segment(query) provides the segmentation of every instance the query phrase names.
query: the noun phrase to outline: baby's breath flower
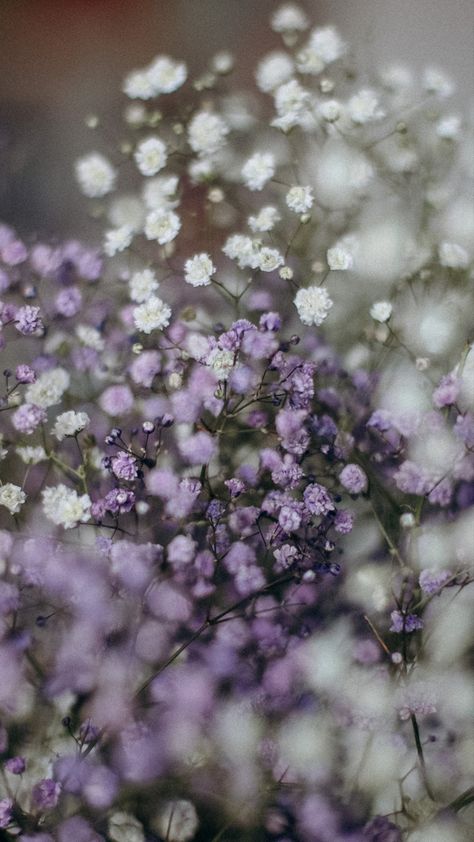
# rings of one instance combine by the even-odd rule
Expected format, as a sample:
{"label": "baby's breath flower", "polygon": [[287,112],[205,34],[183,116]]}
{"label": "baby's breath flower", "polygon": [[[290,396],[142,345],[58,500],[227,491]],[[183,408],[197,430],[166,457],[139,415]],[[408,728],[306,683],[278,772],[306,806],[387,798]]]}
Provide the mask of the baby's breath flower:
{"label": "baby's breath flower", "polygon": [[134,154],[135,161],[140,172],[145,176],[153,176],[166,166],[167,158],[167,152],[165,143],[160,138],[154,137],[149,137],[139,143]]}
{"label": "baby's breath flower", "polygon": [[157,296],[152,295],[142,304],[134,308],[133,313],[133,317],[136,328],[140,331],[148,334],[157,329],[162,329],[168,326],[170,322],[171,312],[171,308]]}
{"label": "baby's breath flower", "polygon": [[173,210],[162,210],[158,209],[152,211],[147,215],[145,225],[145,236],[150,240],[156,240],[161,246],[175,239],[181,227],[181,222],[179,217]]}
{"label": "baby's breath flower", "polygon": [[9,510],[11,514],[17,514],[26,500],[26,495],[20,487],[12,483],[7,483],[0,486],[0,505],[3,506]]}
{"label": "baby's breath flower", "polygon": [[192,119],[188,128],[188,138],[191,149],[200,156],[212,155],[218,151],[225,142],[226,135],[229,133],[229,128],[224,120],[217,114],[206,111],[199,111]]}
{"label": "baby's breath flower", "polygon": [[260,260],[257,244],[249,237],[238,234],[234,234],[229,237],[223,246],[222,250],[226,256],[233,260],[237,260],[238,264],[240,268],[257,268]]}
{"label": "baby's breath flower", "polygon": [[66,529],[73,528],[80,522],[84,523],[90,520],[90,514],[91,500],[87,494],[79,496],[76,491],[69,488],[62,483],[57,486],[49,486],[42,491],[43,505],[43,509],[46,517],[58,526],[62,526]]}
{"label": "baby's breath flower", "polygon": [[34,465],[48,458],[46,452],[42,446],[18,446],[15,451],[26,465]]}
{"label": "baby's breath flower", "polygon": [[250,216],[248,220],[248,224],[251,230],[256,233],[260,233],[267,232],[273,229],[274,225],[281,219],[279,212],[274,206],[264,206],[256,216]]}
{"label": "baby's breath flower", "polygon": [[322,324],[328,314],[329,309],[333,306],[333,302],[330,297],[325,287],[319,286],[311,286],[311,287],[299,289],[295,297],[294,302],[299,316],[302,323],[309,326],[314,325],[318,326]]}
{"label": "baby's breath flower", "polygon": [[330,100],[322,101],[318,106],[318,112],[325,121],[329,122],[333,122],[337,121],[340,117],[342,112],[342,105],[338,100],[332,99]]}
{"label": "baby's breath flower", "polygon": [[466,268],[469,263],[469,255],[463,247],[456,243],[444,241],[439,245],[439,257],[441,265],[448,268],[461,269]]}
{"label": "baby's breath flower", "polygon": [[211,276],[215,273],[216,269],[210,257],[207,253],[200,253],[185,262],[185,281],[194,287],[210,285],[211,281]]}
{"label": "baby's breath flower", "polygon": [[132,814],[121,811],[117,811],[112,814],[108,821],[108,835],[113,842],[145,842],[145,837],[142,824]]}
{"label": "baby's breath flower", "polygon": [[170,176],[159,176],[149,180],[144,184],[142,193],[144,202],[149,210],[155,210],[174,207],[178,204],[174,197],[177,191],[179,179],[175,174]]}
{"label": "baby's breath flower", "polygon": [[116,170],[102,154],[94,152],[80,158],[76,163],[75,170],[77,180],[82,191],[87,197],[94,198],[101,198],[113,190],[115,185],[116,177]]}
{"label": "baby's breath flower", "polygon": [[195,837],[199,822],[195,807],[192,802],[182,799],[167,802],[162,808],[154,822],[154,827],[163,838],[167,837],[170,842],[188,842]]}
{"label": "baby's breath flower", "polygon": [[371,306],[370,310],[370,314],[372,318],[376,321],[383,323],[389,320],[392,313],[392,304],[387,301],[377,301]]}
{"label": "baby's breath flower", "polygon": [[82,344],[97,351],[102,351],[105,347],[105,342],[102,335],[98,329],[86,324],[80,324],[76,326],[75,333]]}
{"label": "baby's breath flower", "polygon": [[327,252],[327,260],[329,268],[333,271],[344,271],[352,269],[354,262],[353,255],[345,245],[342,242],[330,248]]}
{"label": "baby's breath flower", "polygon": [[105,238],[104,249],[105,253],[110,257],[114,256],[117,253],[123,251],[129,247],[133,239],[133,230],[129,225],[124,225],[116,229],[112,229],[106,232]]}
{"label": "baby's breath flower", "polygon": [[436,133],[440,138],[448,140],[453,140],[459,137],[461,129],[461,120],[460,115],[447,115],[439,120],[436,126]]}
{"label": "baby's breath flower", "polygon": [[303,31],[307,29],[309,25],[308,19],[303,9],[295,3],[283,3],[273,14],[271,18],[271,26],[274,31],[280,33],[299,31]]}
{"label": "baby's breath flower", "polygon": [[187,76],[187,66],[182,62],[178,62],[166,56],[157,56],[149,66],[146,72],[147,78],[152,88],[155,95],[162,94],[169,94],[175,91],[185,83]]}
{"label": "baby's breath flower", "polygon": [[314,202],[313,191],[310,186],[298,186],[300,185],[291,187],[285,197],[287,206],[293,211],[300,214],[305,213],[310,210]]}
{"label": "baby's breath flower", "polygon": [[129,282],[129,294],[132,301],[139,303],[145,302],[159,287],[159,283],[153,270],[149,269],[145,269],[139,272],[135,272],[132,276]]}
{"label": "baby's breath flower", "polygon": [[294,70],[294,64],[292,58],[286,53],[282,51],[275,51],[266,55],[258,64],[255,75],[258,88],[264,93],[268,93],[274,90],[292,77]]}
{"label": "baby's breath flower", "polygon": [[69,388],[70,376],[65,369],[58,367],[44,372],[39,376],[35,383],[30,384],[25,393],[25,400],[27,404],[32,404],[42,409],[45,409],[60,402],[65,391]]}
{"label": "baby's breath flower", "polygon": [[260,251],[259,256],[259,269],[264,272],[270,272],[274,271],[279,267],[283,265],[284,261],[283,257],[277,249],[267,247],[263,247]]}
{"label": "baby's breath flower", "polygon": [[278,117],[272,121],[272,125],[281,129],[285,132],[297,125],[302,125],[309,115],[310,95],[308,91],[301,86],[297,80],[292,79],[288,82],[278,87],[275,92],[275,107]]}
{"label": "baby's breath flower", "polygon": [[123,87],[122,89],[127,96],[132,99],[136,99],[147,100],[156,95],[154,87],[146,70],[134,70],[127,74],[124,80]]}
{"label": "baby's breath flower", "polygon": [[77,412],[70,410],[58,415],[54,424],[53,433],[59,441],[63,440],[66,436],[73,436],[84,429],[89,424],[90,419],[86,412]]}
{"label": "baby's breath flower", "polygon": [[454,93],[455,87],[452,81],[444,71],[434,67],[430,66],[424,69],[422,80],[423,89],[430,93],[435,94],[442,98],[446,98],[450,96]]}
{"label": "baby's breath flower", "polygon": [[366,124],[383,118],[386,114],[379,105],[379,98],[377,93],[373,89],[361,89],[361,90],[349,99],[348,106],[349,115],[353,122],[357,124]]}
{"label": "baby's breath flower", "polygon": [[275,160],[272,153],[266,153],[256,152],[247,160],[242,169],[242,175],[246,186],[253,191],[261,191],[265,185],[273,176],[275,172]]}
{"label": "baby's breath flower", "polygon": [[311,33],[309,41],[309,45],[311,49],[321,60],[326,65],[338,60],[346,52],[347,46],[334,26],[328,26],[314,29]]}
{"label": "baby's breath flower", "polygon": [[227,350],[222,350],[218,348],[215,348],[210,351],[206,357],[206,363],[215,373],[219,381],[227,380],[235,366],[235,357],[234,352]]}

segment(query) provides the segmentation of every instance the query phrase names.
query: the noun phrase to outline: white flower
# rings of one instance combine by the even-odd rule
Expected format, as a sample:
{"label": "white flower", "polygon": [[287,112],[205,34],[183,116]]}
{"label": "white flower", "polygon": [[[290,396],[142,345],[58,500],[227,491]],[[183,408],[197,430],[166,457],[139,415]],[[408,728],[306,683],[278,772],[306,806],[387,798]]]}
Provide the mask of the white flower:
{"label": "white flower", "polygon": [[159,283],[156,278],[155,273],[150,269],[145,269],[139,272],[135,272],[129,282],[129,293],[131,300],[138,303],[142,303],[148,299],[159,287]]}
{"label": "white flower", "polygon": [[42,446],[18,446],[15,451],[26,465],[34,465],[48,458],[46,452]]}
{"label": "white flower", "polygon": [[199,111],[192,119],[188,128],[188,138],[191,149],[200,156],[212,155],[220,149],[225,142],[226,135],[230,132],[226,123],[219,115],[206,111]]}
{"label": "white flower", "polygon": [[344,244],[340,243],[327,250],[327,260],[329,268],[334,271],[345,271],[351,269],[354,263],[353,255]]}
{"label": "white flower", "polygon": [[318,112],[325,121],[330,122],[334,122],[338,120],[341,115],[342,110],[342,106],[340,102],[334,99],[330,100],[322,101],[318,106]]}
{"label": "white flower", "polygon": [[300,288],[295,296],[294,303],[301,321],[306,325],[314,325],[319,326],[326,319],[329,309],[333,306],[333,302],[330,298],[325,287],[312,286],[307,288]]}
{"label": "white flower", "polygon": [[370,314],[372,318],[376,321],[383,323],[389,320],[391,316],[392,312],[392,304],[387,301],[377,301],[371,306],[370,310]]}
{"label": "white flower", "polygon": [[455,87],[450,78],[440,69],[431,66],[424,69],[422,81],[423,87],[428,93],[432,93],[444,98],[451,96],[454,93]]}
{"label": "white flower", "polygon": [[169,325],[171,314],[171,308],[157,296],[152,295],[148,300],[134,309],[133,314],[134,322],[137,329],[147,334],[151,333],[154,329],[162,329]]}
{"label": "white flower", "polygon": [[5,507],[9,510],[11,514],[15,514],[19,512],[21,507],[26,500],[26,495],[19,486],[11,483],[7,483],[4,485],[0,486],[0,505]]}
{"label": "white flower", "polygon": [[310,210],[314,202],[313,191],[310,186],[298,186],[300,185],[291,187],[286,196],[286,205],[293,211],[300,214],[305,213]]}
{"label": "white flower", "polygon": [[274,31],[279,33],[297,31],[303,31],[308,28],[308,19],[303,9],[295,3],[285,3],[273,13],[271,20],[271,27]]}
{"label": "white flower", "polygon": [[136,70],[132,71],[125,77],[122,90],[130,99],[136,99],[147,100],[155,96],[155,90],[149,78],[147,70]]}
{"label": "white flower", "polygon": [[160,245],[165,244],[175,239],[181,227],[180,219],[174,211],[163,209],[152,210],[147,216],[144,229],[147,239],[152,240],[157,240]]}
{"label": "white flower", "polygon": [[112,814],[108,821],[108,835],[113,842],[145,842],[145,837],[142,824],[131,814],[121,811],[117,811]]}
{"label": "white flower", "polygon": [[314,48],[313,49],[309,43],[306,47],[298,52],[296,58],[296,66],[299,73],[311,75],[318,75],[324,68],[324,63]]}
{"label": "white flower", "polygon": [[179,181],[178,176],[173,175],[169,176],[160,176],[151,179],[145,182],[142,193],[143,199],[149,210],[166,209],[175,207],[178,203],[174,197],[176,193]]}
{"label": "white flower", "polygon": [[107,231],[105,236],[104,251],[110,257],[114,256],[116,253],[124,251],[132,242],[134,233],[132,228],[126,224],[121,227]]}
{"label": "white flower", "polygon": [[256,216],[252,216],[248,218],[248,224],[253,232],[269,232],[281,218],[277,209],[272,206],[264,206]]}
{"label": "white flower", "polygon": [[275,51],[266,55],[258,64],[255,75],[258,88],[263,92],[267,93],[272,91],[290,79],[294,71],[294,66],[293,61],[289,55],[282,51]]}
{"label": "white flower", "polygon": [[167,56],[157,56],[149,66],[146,72],[148,80],[156,96],[163,93],[168,94],[173,92],[183,85],[187,77],[187,70],[186,65],[182,62],[177,62]]}
{"label": "white flower", "polygon": [[441,265],[450,268],[455,268],[459,269],[466,268],[469,263],[469,256],[465,249],[456,243],[448,242],[445,241],[440,244],[439,249],[439,257]]}
{"label": "white flower", "polygon": [[206,365],[212,369],[216,375],[219,381],[227,380],[235,365],[235,355],[233,351],[227,350],[222,350],[218,348],[215,348],[210,351],[206,357]]}
{"label": "white flower", "polygon": [[43,372],[34,383],[28,386],[25,393],[25,402],[36,405],[44,409],[59,403],[70,382],[70,377],[68,373],[65,369],[59,367]]}
{"label": "white flower", "polygon": [[102,154],[94,152],[80,158],[75,165],[75,171],[76,177],[82,192],[87,196],[91,198],[100,198],[112,191],[115,185],[116,177],[116,170]]}
{"label": "white flower", "polygon": [[265,153],[257,152],[247,160],[242,169],[242,175],[246,186],[253,191],[258,191],[262,190],[264,186],[273,176],[275,172],[275,160],[272,153]]}
{"label": "white flower", "polygon": [[207,253],[200,253],[185,262],[185,281],[195,287],[209,285],[211,282],[211,276],[215,273],[216,269],[210,257]]}
{"label": "white flower", "polygon": [[188,173],[193,184],[200,184],[210,180],[215,172],[215,163],[209,158],[200,158],[191,161],[188,167]]}
{"label": "white flower", "polygon": [[335,61],[341,57],[346,51],[347,47],[345,43],[341,38],[337,30],[333,26],[329,26],[314,29],[310,35],[309,46],[325,65]]}
{"label": "white flower", "polygon": [[461,128],[461,119],[459,115],[447,115],[438,121],[436,128],[436,134],[441,138],[449,140],[453,140],[459,136]]}
{"label": "white flower", "polygon": [[165,143],[159,138],[155,137],[149,137],[139,143],[134,154],[135,161],[140,172],[145,176],[151,176],[156,175],[159,171],[165,167],[167,160],[167,151]]}
{"label": "white flower", "polygon": [[260,260],[257,244],[248,236],[237,234],[229,236],[222,249],[223,253],[232,260],[237,260],[238,264],[240,268],[257,268]]}
{"label": "white flower", "polygon": [[275,93],[275,107],[278,117],[272,121],[272,125],[285,131],[288,131],[296,125],[301,125],[309,115],[310,95],[308,91],[301,86],[297,80],[293,79],[288,82],[278,87]]}
{"label": "white flower", "polygon": [[86,494],[79,496],[76,491],[71,489],[63,484],[58,485],[45,488],[42,492],[43,504],[43,509],[47,518],[52,521],[55,525],[62,526],[66,529],[73,528],[80,522],[84,523],[90,520],[90,513],[91,501],[89,495]]}
{"label": "white flower", "polygon": [[398,92],[409,88],[413,85],[414,81],[413,73],[411,69],[405,65],[393,64],[382,69],[380,76],[383,85],[389,90],[393,92]]}
{"label": "white flower", "polygon": [[75,332],[78,338],[83,345],[98,351],[104,350],[105,346],[105,341],[99,330],[90,325],[80,324],[76,326]]}
{"label": "white flower", "polygon": [[73,436],[84,429],[89,424],[90,419],[86,412],[76,412],[71,410],[60,414],[56,419],[53,430],[54,434],[59,441],[63,440],[67,436]]}
{"label": "white flower", "polygon": [[232,53],[224,50],[215,54],[212,59],[211,66],[214,72],[220,75],[226,75],[234,68],[235,60]]}
{"label": "white flower", "polygon": [[266,247],[264,247],[260,250],[259,257],[259,269],[264,272],[272,272],[285,263],[283,257],[278,250]]}
{"label": "white flower", "polygon": [[348,103],[348,112],[353,122],[357,124],[364,124],[378,120],[384,117],[385,113],[379,106],[379,101],[378,94],[372,89],[366,88],[359,91],[351,97]]}

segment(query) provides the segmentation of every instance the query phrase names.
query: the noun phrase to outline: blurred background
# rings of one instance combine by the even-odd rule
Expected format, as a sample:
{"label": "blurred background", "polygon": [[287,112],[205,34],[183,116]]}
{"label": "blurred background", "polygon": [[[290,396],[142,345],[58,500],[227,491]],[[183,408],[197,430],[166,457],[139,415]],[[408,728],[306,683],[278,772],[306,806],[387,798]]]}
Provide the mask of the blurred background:
{"label": "blurred background", "polygon": [[[120,91],[122,78],[131,68],[148,63],[158,52],[185,59],[194,73],[204,69],[210,56],[218,50],[231,49],[236,55],[238,76],[243,85],[252,83],[253,71],[259,57],[266,51],[279,46],[280,40],[268,27],[269,14],[281,4],[272,0],[69,0],[0,0],[0,219],[16,226],[22,232],[36,231],[42,236],[80,234],[87,235],[90,231],[72,175],[74,158],[97,145],[84,123],[86,114],[97,113],[114,123],[120,116],[125,101]],[[443,67],[457,82],[456,106],[466,108],[472,96],[474,75],[474,3],[470,0],[307,0],[301,3],[316,26],[333,22],[352,45],[363,68],[400,59],[419,69],[429,62]]]}

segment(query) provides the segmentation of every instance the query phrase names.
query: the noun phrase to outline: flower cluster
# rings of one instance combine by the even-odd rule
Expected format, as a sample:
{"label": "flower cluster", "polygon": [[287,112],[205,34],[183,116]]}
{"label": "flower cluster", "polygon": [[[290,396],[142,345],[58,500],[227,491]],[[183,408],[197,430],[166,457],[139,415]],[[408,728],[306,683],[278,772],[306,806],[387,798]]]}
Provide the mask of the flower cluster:
{"label": "flower cluster", "polygon": [[472,789],[472,684],[468,679],[474,548],[474,354],[467,315],[473,303],[474,222],[467,184],[472,175],[461,119],[448,110],[452,84],[440,70],[428,67],[418,82],[407,67],[381,68],[367,84],[341,35],[332,26],[312,28],[304,10],[286,2],[271,17],[276,46],[254,68],[258,97],[251,101],[231,84],[232,56],[220,52],[201,76],[190,80],[185,64],[162,54],[124,79],[126,142],[86,153],[74,166],[79,187],[104,225],[98,249],[73,241],[51,245],[21,238],[9,225],[0,226],[0,344],[5,360],[0,398],[0,764],[0,836],[30,842],[179,842],[226,839],[320,842],[467,841]]}

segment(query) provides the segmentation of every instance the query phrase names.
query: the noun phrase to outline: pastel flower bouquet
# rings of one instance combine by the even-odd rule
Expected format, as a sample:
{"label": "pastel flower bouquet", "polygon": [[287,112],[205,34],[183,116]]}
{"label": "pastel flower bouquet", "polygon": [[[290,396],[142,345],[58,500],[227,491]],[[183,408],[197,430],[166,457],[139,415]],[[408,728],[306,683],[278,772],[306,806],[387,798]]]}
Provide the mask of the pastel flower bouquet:
{"label": "pastel flower bouquet", "polygon": [[100,116],[90,116],[91,149],[75,163],[76,179],[100,230],[100,248],[75,241],[43,243],[0,226],[0,312],[2,353],[0,503],[0,839],[28,842],[452,842],[472,839],[474,750],[472,669],[474,517],[474,355],[472,337],[474,229],[472,143],[463,120],[449,109],[453,83],[435,67],[417,79],[406,66],[374,68],[369,78],[334,27],[313,27],[302,8],[287,2],[271,16],[276,46],[255,68],[256,91],[235,88],[232,54],[217,53],[199,78],[189,78],[186,64],[161,54],[123,80],[127,100],[120,142],[102,141]]}

